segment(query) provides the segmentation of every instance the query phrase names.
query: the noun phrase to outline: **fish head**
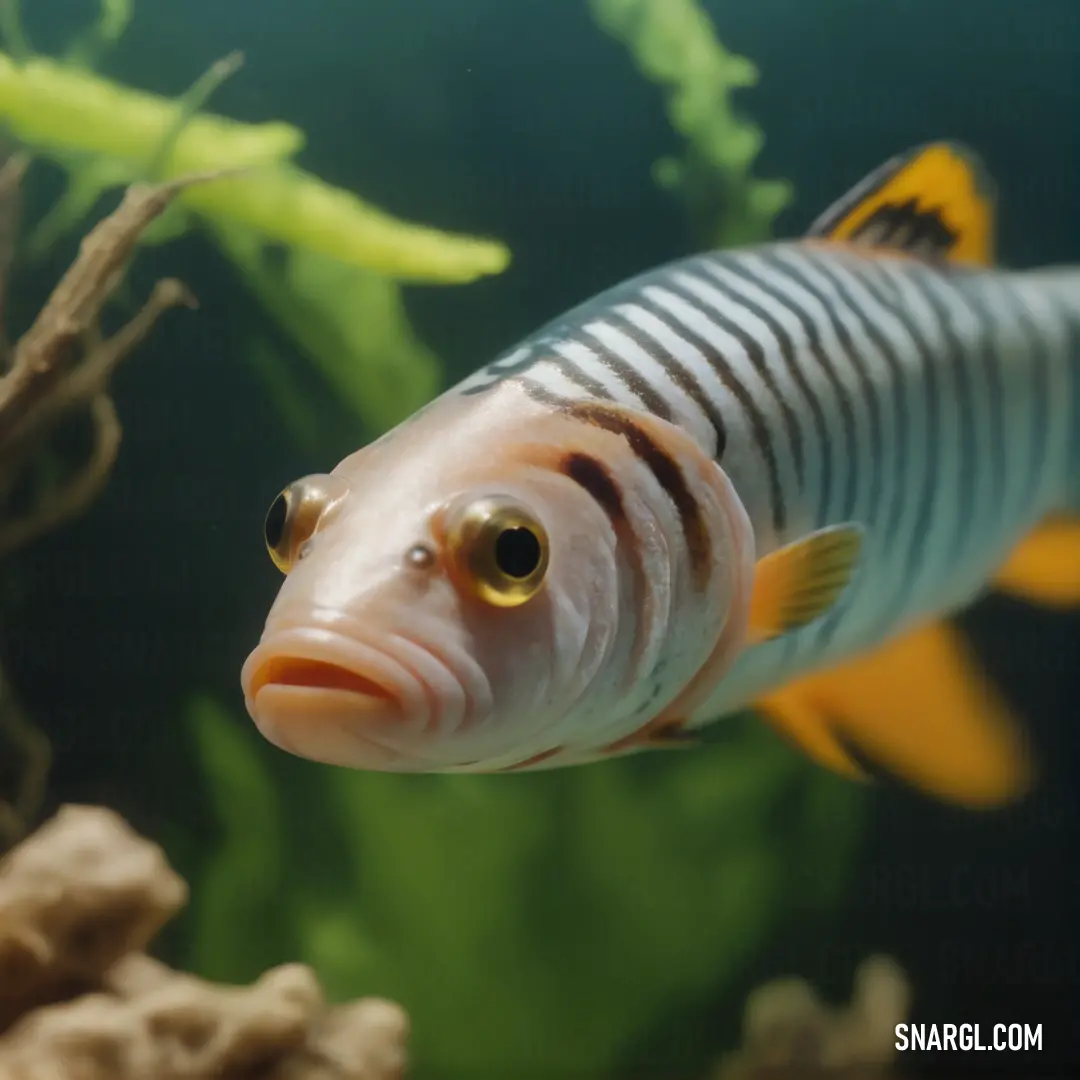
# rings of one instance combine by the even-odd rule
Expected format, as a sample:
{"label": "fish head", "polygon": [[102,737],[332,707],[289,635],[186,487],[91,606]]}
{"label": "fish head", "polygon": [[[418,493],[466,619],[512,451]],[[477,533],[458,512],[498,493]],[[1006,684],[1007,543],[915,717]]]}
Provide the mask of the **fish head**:
{"label": "fish head", "polygon": [[[554,415],[513,386],[479,397],[445,396],[387,435],[347,458],[328,474],[304,477],[275,498],[266,519],[266,546],[286,576],[241,677],[247,708],[264,736],[280,747],[306,758],[355,768],[405,772],[490,772],[548,759],[554,764],[585,760],[642,723],[642,685],[631,675],[645,653],[656,661],[675,637],[684,653],[660,665],[669,697],[690,677],[729,620],[717,613],[738,591],[718,572],[708,602],[674,610],[680,583],[671,564],[670,539],[659,524],[645,527],[644,551],[628,554],[630,495],[619,496],[618,467],[602,464],[620,440]],[[644,586],[657,591],[651,600],[636,594]]]}

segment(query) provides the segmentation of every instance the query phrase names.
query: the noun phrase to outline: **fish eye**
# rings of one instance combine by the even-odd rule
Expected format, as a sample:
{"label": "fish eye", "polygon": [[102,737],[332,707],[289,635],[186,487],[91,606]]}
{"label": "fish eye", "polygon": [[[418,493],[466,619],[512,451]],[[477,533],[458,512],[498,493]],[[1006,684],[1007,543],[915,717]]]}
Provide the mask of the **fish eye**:
{"label": "fish eye", "polygon": [[500,607],[516,607],[531,599],[540,589],[547,569],[549,554],[549,541],[544,527],[529,510],[508,497],[494,497],[476,501],[466,507],[451,521],[448,533],[448,545],[452,558],[472,592],[487,603]]}
{"label": "fish eye", "polygon": [[267,546],[271,552],[276,550],[284,537],[285,527],[288,516],[289,500],[289,491],[284,491],[276,497],[266,516],[264,524],[264,533]]}
{"label": "fish eye", "polygon": [[266,515],[264,522],[264,539],[271,558],[277,568],[287,574],[291,568],[293,560],[290,546],[287,542],[292,496],[291,488],[286,488],[275,498]]}
{"label": "fish eye", "polygon": [[280,492],[271,504],[264,521],[264,539],[271,558],[277,568],[287,574],[307,551],[312,537],[330,509],[340,501],[342,496],[340,478],[328,475],[306,477],[293,483]]}

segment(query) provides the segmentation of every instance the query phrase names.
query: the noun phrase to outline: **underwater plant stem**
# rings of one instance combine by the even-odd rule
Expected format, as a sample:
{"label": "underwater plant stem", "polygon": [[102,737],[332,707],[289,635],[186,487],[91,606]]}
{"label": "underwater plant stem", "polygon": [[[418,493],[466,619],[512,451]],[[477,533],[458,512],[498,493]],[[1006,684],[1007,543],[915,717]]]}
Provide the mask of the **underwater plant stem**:
{"label": "underwater plant stem", "polygon": [[24,61],[34,54],[22,28],[19,0],[0,0],[0,40],[17,61]]}
{"label": "underwater plant stem", "polygon": [[[127,324],[112,337],[92,348],[87,359],[73,369],[66,378],[50,387],[49,393],[25,411],[21,411],[16,423],[9,428],[0,451],[0,460],[21,450],[35,439],[36,433],[49,427],[61,417],[102,392],[110,375],[123,358],[145,338],[156,321],[165,311],[178,306],[195,307],[195,299],[179,281],[167,279],[158,283],[147,302]],[[83,336],[93,342],[95,326],[88,326]],[[0,555],[4,549],[0,543]]]}
{"label": "underwater plant stem", "polygon": [[104,340],[98,322],[102,307],[121,283],[130,258],[143,230],[164,212],[183,187],[205,177],[196,177],[154,187],[131,187],[118,208],[87,235],[74,262],[55,289],[33,323],[15,346],[11,368],[0,380],[0,489],[21,471],[65,415],[88,406],[94,430],[93,447],[87,461],[65,480],[38,479],[33,507],[22,516],[0,518],[0,558],[85,509],[102,489],[117,456],[122,431],[107,389],[108,378],[119,362],[139,344],[165,310],[180,304],[194,305],[194,299],[181,283],[170,279],[159,281],[142,310],[115,334]]}
{"label": "underwater plant stem", "polygon": [[[33,324],[18,342],[11,371],[0,379],[0,441],[24,418],[37,386],[43,391],[49,386],[69,343],[78,343],[93,325],[103,304],[118,286],[142,231],[161,214],[185,187],[217,178],[218,174],[204,174],[153,187],[132,186],[115,212],[97,225],[83,241],[78,257],[54,290]],[[175,296],[176,283],[167,290],[169,296]],[[159,308],[164,300],[154,301]]]}
{"label": "underwater plant stem", "polygon": [[4,523],[0,530],[0,559],[84,511],[102,490],[116,460],[121,439],[121,428],[111,399],[104,393],[99,393],[91,402],[90,413],[94,428],[93,447],[89,459],[62,485],[41,495],[33,510],[21,517]]}
{"label": "underwater plant stem", "polygon": [[12,757],[19,758],[14,774],[14,783],[9,792],[0,793],[0,855],[25,835],[44,802],[48,776],[52,762],[52,751],[49,741],[28,719],[21,708],[4,673],[0,669],[0,734],[3,738],[2,757],[5,763],[5,772],[11,772]]}
{"label": "underwater plant stem", "polygon": [[104,51],[118,42],[129,25],[134,13],[134,0],[99,0],[100,10],[99,17],[95,24],[78,36],[69,46],[66,52],[67,61],[77,66],[92,68],[97,66]]}
{"label": "underwater plant stem", "polygon": [[765,139],[760,128],[739,114],[733,102],[735,91],[757,84],[759,71],[751,61],[723,47],[701,0],[589,0],[594,19],[603,30],[629,48],[641,73],[665,90],[670,123],[688,142],[684,161],[664,160],[654,172],[663,185],[678,187],[688,203],[702,203],[711,221],[707,228],[706,246],[723,248],[761,241],[771,234],[774,218],[791,202],[792,190],[788,182],[756,178],[751,169]]}
{"label": "underwater plant stem", "polygon": [[218,60],[194,82],[177,101],[175,117],[150,161],[147,171],[147,180],[154,181],[165,179],[164,170],[180,134],[195,115],[204,108],[210,98],[222,84],[243,66],[244,54],[237,50]]}
{"label": "underwater plant stem", "polygon": [[0,374],[8,369],[10,362],[10,346],[4,328],[5,302],[10,268],[14,259],[20,213],[20,184],[29,162],[27,155],[20,154],[10,157],[0,168]]}

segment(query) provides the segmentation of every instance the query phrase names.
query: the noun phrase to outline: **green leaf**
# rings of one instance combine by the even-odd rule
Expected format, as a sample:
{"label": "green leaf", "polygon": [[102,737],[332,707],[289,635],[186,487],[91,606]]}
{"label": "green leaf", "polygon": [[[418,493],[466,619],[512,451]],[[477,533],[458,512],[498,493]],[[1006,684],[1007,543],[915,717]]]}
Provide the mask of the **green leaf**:
{"label": "green leaf", "polygon": [[189,703],[185,712],[221,832],[217,847],[207,854],[192,892],[193,924],[196,929],[191,951],[193,967],[206,977],[217,979],[249,979],[263,971],[265,951],[264,935],[273,935],[279,946],[285,931],[285,914],[281,902],[286,866],[279,796],[261,756],[267,749],[250,725],[241,725],[212,698],[197,695]]}
{"label": "green leaf", "polygon": [[313,363],[349,409],[360,418],[369,434],[381,433],[415,411],[436,393],[441,379],[441,367],[435,355],[416,337],[409,324],[399,285],[385,277],[306,250],[269,247],[257,233],[238,226],[220,226],[213,232],[227,255],[237,264],[246,283],[271,315]]}

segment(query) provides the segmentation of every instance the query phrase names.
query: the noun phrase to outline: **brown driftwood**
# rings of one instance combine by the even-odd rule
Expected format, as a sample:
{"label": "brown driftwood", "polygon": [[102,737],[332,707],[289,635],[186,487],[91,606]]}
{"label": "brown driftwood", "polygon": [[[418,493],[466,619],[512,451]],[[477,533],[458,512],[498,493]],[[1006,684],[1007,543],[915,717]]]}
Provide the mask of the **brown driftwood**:
{"label": "brown driftwood", "polygon": [[[69,473],[60,484],[32,493],[30,509],[14,515],[6,505],[0,507],[0,558],[83,511],[101,490],[114,464],[121,435],[120,423],[108,394],[108,380],[119,363],[143,340],[166,309],[182,305],[196,306],[193,296],[180,282],[170,279],[159,282],[140,311],[111,337],[101,335],[100,313],[122,280],[141,235],[187,185],[216,178],[214,173],[154,186],[136,185],[128,189],[118,207],[83,239],[77,258],[52,293],[34,322],[13,347],[0,384],[0,496],[9,496],[28,462],[43,448],[61,420],[84,410],[92,421],[93,445],[86,461]],[[4,273],[13,249],[9,216],[22,167],[9,162],[0,172],[0,274]]]}

